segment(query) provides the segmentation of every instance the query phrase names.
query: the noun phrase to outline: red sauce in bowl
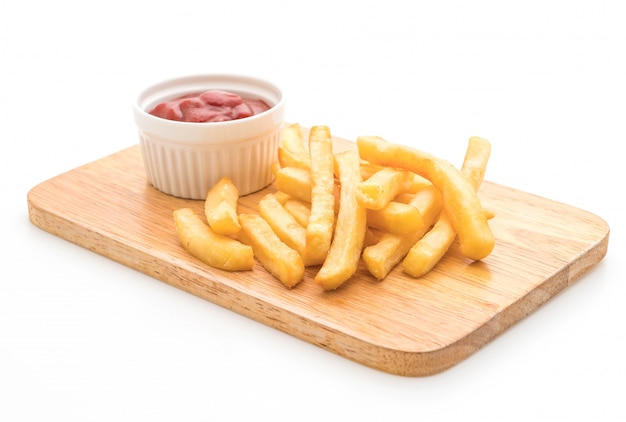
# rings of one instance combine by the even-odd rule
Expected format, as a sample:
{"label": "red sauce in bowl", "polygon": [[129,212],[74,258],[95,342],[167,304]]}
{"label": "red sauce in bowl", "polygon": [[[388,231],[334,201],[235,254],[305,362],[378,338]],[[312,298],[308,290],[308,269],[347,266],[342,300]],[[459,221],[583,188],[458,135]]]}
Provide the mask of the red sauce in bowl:
{"label": "red sauce in bowl", "polygon": [[152,109],[149,113],[158,117],[170,120],[186,122],[221,122],[234,120],[252,116],[268,110],[270,107],[264,100],[243,97],[230,92],[219,90],[211,90],[196,94],[189,94],[173,100],[162,102]]}

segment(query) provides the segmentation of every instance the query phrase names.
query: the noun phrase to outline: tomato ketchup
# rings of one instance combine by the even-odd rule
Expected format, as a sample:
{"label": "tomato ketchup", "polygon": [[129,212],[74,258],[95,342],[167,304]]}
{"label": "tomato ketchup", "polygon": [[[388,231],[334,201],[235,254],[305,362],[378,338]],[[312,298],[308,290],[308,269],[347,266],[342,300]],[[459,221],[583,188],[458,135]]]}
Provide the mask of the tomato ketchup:
{"label": "tomato ketchup", "polygon": [[152,115],[166,119],[185,122],[220,122],[234,120],[252,116],[268,110],[270,107],[266,102],[260,99],[246,98],[230,92],[219,90],[210,90],[197,94],[189,94],[173,100],[163,102],[159,104],[150,111]]}

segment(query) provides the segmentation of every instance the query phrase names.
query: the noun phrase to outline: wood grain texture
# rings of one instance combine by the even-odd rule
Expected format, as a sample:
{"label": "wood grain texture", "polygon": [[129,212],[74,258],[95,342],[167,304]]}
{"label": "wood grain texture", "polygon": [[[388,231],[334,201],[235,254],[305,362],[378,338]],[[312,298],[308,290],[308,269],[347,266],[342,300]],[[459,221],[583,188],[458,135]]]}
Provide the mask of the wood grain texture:
{"label": "wood grain texture", "polygon": [[[578,279],[604,258],[608,247],[609,227],[603,219],[586,211],[487,181],[482,184],[479,195],[485,207],[497,213],[490,223],[496,238],[496,245],[491,255],[481,262],[470,262],[460,255],[457,241],[440,264],[429,274],[419,279],[411,278],[396,267],[384,281],[377,282],[361,265],[354,276],[337,291],[325,292],[312,281],[317,268],[307,268],[304,281],[290,291],[272,277],[257,263],[252,271],[228,272],[210,268],[189,255],[178,242],[172,214],[176,208],[191,207],[202,213],[204,202],[181,199],[162,194],[147,183],[139,146],[134,146],[43,182],[27,193],[30,222],[48,232],[212,302],[364,365],[389,373],[407,376],[424,376],[438,373],[462,361]],[[274,187],[240,198],[240,211],[254,212],[259,199]],[[353,143],[336,138],[337,149],[356,148]]]}

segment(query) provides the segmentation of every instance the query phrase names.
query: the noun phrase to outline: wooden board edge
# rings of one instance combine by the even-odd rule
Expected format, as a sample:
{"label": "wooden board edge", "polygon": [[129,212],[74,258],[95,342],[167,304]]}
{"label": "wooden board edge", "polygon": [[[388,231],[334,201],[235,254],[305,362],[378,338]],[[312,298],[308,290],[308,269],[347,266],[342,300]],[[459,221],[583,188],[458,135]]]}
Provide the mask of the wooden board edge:
{"label": "wooden board edge", "polygon": [[[601,261],[607,253],[609,233],[585,252],[579,264],[567,266],[547,280],[543,284],[496,315],[488,322],[456,342],[427,352],[405,352],[371,344],[315,322],[283,309],[279,309],[270,303],[250,296],[222,283],[217,279],[199,278],[193,271],[185,269],[185,263],[172,266],[162,259],[156,259],[145,251],[141,251],[96,233],[65,218],[48,213],[37,205],[36,197],[30,191],[28,197],[29,220],[41,229],[87,249],[98,253],[121,264],[206,300],[346,358],[371,368],[395,375],[414,377],[434,375],[449,369],[467,358],[568,287]],[[295,333],[287,328],[294,324],[301,328]],[[172,272],[169,267],[179,268]],[[101,253],[103,249],[109,253]]]}
{"label": "wooden board edge", "polygon": [[[28,194],[28,209],[29,219],[33,225],[51,234],[91,251],[95,251],[103,256],[217,305],[233,311],[331,352],[371,368],[398,375],[405,375],[415,373],[415,364],[407,361],[425,360],[429,359],[372,345],[328,327],[324,327],[299,315],[277,307],[270,303],[248,295],[244,295],[235,289],[222,283],[218,279],[200,278],[190,269],[185,269],[188,263],[180,261],[177,271],[171,271],[164,259],[156,259],[147,252],[142,252],[114,240],[98,234],[66,218],[50,213],[38,206],[35,186]],[[287,328],[295,324],[301,328],[295,333]],[[389,366],[389,362],[401,362],[405,364]]]}

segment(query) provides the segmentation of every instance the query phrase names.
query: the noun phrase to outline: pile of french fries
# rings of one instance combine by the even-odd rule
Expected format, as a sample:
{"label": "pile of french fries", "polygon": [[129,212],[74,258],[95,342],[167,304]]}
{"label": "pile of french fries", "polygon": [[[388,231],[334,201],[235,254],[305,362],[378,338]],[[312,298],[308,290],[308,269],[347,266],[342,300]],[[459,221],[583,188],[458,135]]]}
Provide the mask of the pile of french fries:
{"label": "pile of french fries", "polygon": [[388,142],[379,137],[367,136],[358,137],[355,149],[334,153],[332,137],[328,126],[313,126],[307,139],[298,123],[283,127],[275,173],[274,189],[259,200],[257,213],[238,213],[238,190],[229,178],[222,178],[208,193],[205,200],[204,219],[189,208],[175,210],[173,214],[180,243],[192,255],[211,266],[230,271],[252,271],[256,259],[270,274],[290,289],[305,279],[305,268],[318,268],[313,280],[324,290],[335,290],[352,277],[361,261],[373,277],[382,281],[398,264],[409,276],[420,277],[429,272],[441,259],[457,236],[461,253],[470,260],[482,260],[491,253],[496,241],[487,221],[494,215],[482,208],[477,192],[483,180],[492,145],[481,137],[470,137],[461,169],[437,157],[413,148]]}

